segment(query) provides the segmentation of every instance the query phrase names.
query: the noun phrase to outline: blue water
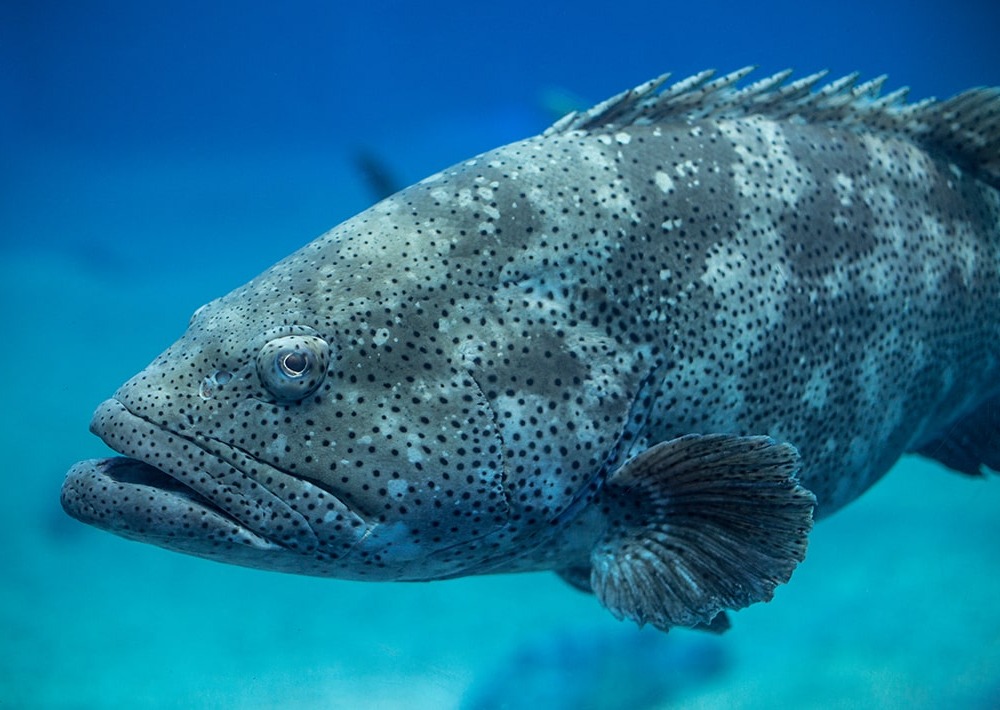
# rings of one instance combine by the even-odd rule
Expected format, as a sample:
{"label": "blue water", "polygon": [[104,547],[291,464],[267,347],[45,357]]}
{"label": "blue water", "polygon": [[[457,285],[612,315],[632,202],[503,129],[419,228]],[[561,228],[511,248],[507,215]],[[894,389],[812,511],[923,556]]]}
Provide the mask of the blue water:
{"label": "blue water", "polygon": [[840,3],[502,2],[226,3],[0,2],[0,285],[3,465],[0,474],[0,707],[263,707],[422,708],[679,706],[697,708],[846,707],[995,707],[1000,705],[1000,481],[970,481],[923,460],[908,459],[858,502],[817,526],[807,560],[771,602],[733,615],[734,629],[717,640],[682,630],[653,639],[615,621],[592,600],[547,574],[477,578],[421,585],[365,584],[294,577],[229,567],[138,545],[87,528],[64,516],[57,503],[61,478],[73,461],[109,453],[86,429],[93,407],[179,335],[197,306],[231,289],[376,198],[356,166],[359,150],[375,156],[402,185],[483,150],[538,132],[555,118],[555,95],[591,103],[669,69],[680,77],[711,66],[727,71],[753,62],[771,71],[890,74],[890,86],[910,85],[914,98],[948,95],[974,85],[1000,85],[1000,5],[994,2]]}

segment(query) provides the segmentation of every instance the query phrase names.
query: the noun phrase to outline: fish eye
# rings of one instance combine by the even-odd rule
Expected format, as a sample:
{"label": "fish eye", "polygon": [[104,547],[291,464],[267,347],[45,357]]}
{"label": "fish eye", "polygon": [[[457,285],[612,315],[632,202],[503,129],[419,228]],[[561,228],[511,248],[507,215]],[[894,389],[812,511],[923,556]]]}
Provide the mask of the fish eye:
{"label": "fish eye", "polygon": [[330,360],[330,349],[328,343],[319,337],[304,335],[290,335],[276,338],[267,342],[257,354],[257,371],[263,385],[276,399],[284,401],[295,401],[303,399],[316,391],[325,377]]}

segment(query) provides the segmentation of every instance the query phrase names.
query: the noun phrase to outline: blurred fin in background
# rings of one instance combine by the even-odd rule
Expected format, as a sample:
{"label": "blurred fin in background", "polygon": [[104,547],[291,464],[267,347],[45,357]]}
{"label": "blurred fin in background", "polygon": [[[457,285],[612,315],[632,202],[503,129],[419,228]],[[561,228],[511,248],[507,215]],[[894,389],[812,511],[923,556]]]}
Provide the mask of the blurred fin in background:
{"label": "blurred fin in background", "polygon": [[361,148],[354,153],[353,164],[361,175],[369,192],[376,202],[383,200],[406,186],[399,181],[386,162],[373,151],[367,148]]}
{"label": "blurred fin in background", "polygon": [[728,663],[721,638],[681,632],[666,635],[654,629],[622,626],[558,630],[530,639],[513,649],[501,663],[475,680],[465,694],[461,706],[462,710],[499,710],[503,708],[544,708],[548,710],[610,710],[620,708],[639,710],[656,707],[691,693],[725,673]]}

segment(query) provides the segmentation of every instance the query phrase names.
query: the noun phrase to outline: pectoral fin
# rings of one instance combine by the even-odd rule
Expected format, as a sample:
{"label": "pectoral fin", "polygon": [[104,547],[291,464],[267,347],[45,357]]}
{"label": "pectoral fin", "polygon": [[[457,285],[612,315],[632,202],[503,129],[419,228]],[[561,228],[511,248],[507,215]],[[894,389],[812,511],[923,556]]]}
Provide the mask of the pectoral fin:
{"label": "pectoral fin", "polygon": [[616,616],[665,629],[674,626],[723,627],[725,623],[722,611],[770,599],[776,586],[787,581],[796,565],[804,558],[816,498],[796,481],[799,457],[795,447],[762,436],[690,435],[656,445],[627,461],[607,479],[603,501],[610,526],[591,554],[590,586],[598,597]]}

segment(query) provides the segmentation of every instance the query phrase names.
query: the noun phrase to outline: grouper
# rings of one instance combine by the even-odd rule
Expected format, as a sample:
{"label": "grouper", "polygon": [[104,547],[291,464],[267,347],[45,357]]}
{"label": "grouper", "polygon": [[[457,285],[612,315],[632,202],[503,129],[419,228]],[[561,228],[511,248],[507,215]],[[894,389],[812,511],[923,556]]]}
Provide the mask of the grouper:
{"label": "grouper", "polygon": [[121,456],[77,463],[62,485],[62,503],[69,515],[118,535],[219,561],[277,571],[360,580],[431,580],[470,575],[552,570],[596,598],[616,616],[659,627],[726,628],[726,611],[769,599],[803,559],[813,522],[859,497],[905,453],[919,453],[968,476],[1000,469],[1000,88],[976,88],[944,101],[907,102],[905,89],[883,94],[884,77],[858,84],[857,74],[826,84],[822,73],[795,80],[788,71],[751,82],[745,69],[722,76],[707,71],[669,85],[665,75],[560,120],[542,134],[484,153],[404,189],[328,232],[236,290],[197,309],[182,337],[96,409],[90,429]]}

